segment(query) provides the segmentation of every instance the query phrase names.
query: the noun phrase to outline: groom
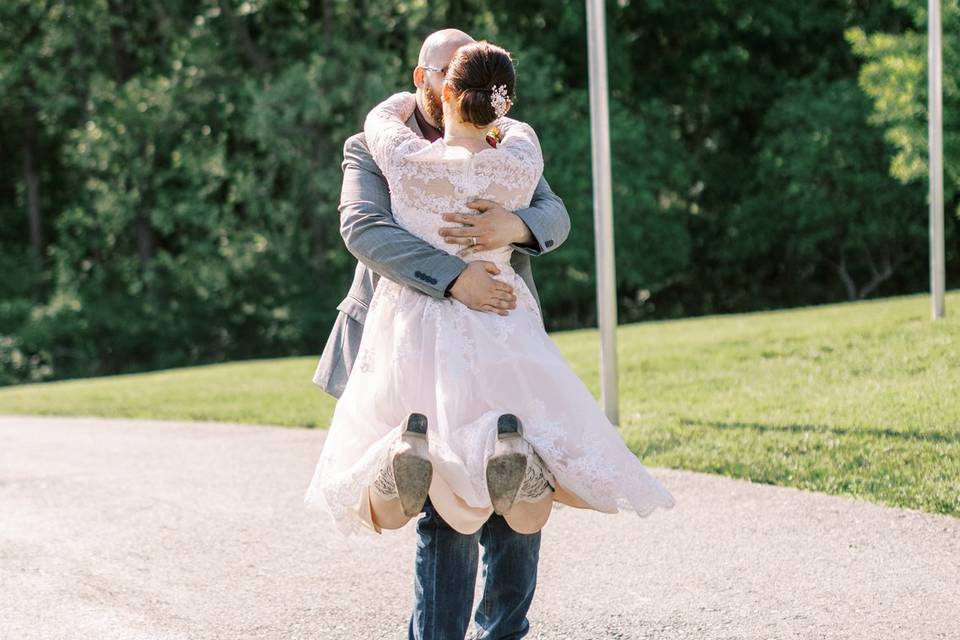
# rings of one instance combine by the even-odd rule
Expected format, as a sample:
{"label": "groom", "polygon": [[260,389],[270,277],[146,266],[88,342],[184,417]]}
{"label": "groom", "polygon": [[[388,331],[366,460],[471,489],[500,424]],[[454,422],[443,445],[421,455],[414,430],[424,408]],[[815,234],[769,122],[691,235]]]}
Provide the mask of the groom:
{"label": "groom", "polygon": [[[542,177],[528,208],[510,212],[497,203],[481,200],[469,204],[479,215],[444,214],[451,226],[440,230],[448,243],[459,245],[456,255],[440,250],[398,225],[392,216],[387,182],[373,161],[362,133],[350,137],[344,145],[343,178],[340,205],[340,231],[347,248],[359,261],[349,293],[338,306],[338,316],[319,361],[312,381],[335,397],[340,397],[357,355],[367,309],[379,277],[386,277],[437,298],[452,297],[473,310],[506,314],[516,308],[516,294],[509,285],[491,276],[498,272],[493,262],[463,260],[473,252],[510,246],[515,249],[510,263],[540,303],[528,259],[558,248],[569,234],[570,222],[566,209]],[[478,544],[483,546],[483,595],[476,611],[477,640],[522,638],[530,630],[526,615],[535,592],[541,533],[521,534],[512,530],[501,515],[493,514],[477,533],[467,536],[452,529],[434,510],[428,497],[418,522],[414,610],[408,627],[408,640],[448,640],[465,637],[471,614],[479,553]],[[406,125],[431,142],[442,136],[441,91],[446,68],[458,48],[475,40],[462,31],[448,29],[432,33],[423,43],[413,76],[418,106]]]}

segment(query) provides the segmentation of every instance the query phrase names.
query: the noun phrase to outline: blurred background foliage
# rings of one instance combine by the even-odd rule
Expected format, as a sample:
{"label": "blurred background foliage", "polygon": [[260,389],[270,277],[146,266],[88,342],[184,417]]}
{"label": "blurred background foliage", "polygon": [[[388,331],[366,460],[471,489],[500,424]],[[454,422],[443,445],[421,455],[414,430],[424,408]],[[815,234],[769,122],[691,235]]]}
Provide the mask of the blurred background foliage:
{"label": "blurred background foliage", "polygon": [[[593,232],[584,3],[551,1],[183,0],[6,0],[0,7],[0,367],[0,384],[109,374],[256,357],[319,354],[356,265],[339,237],[337,209],[342,141],[360,128],[366,111],[389,93],[409,87],[421,39],[437,28],[455,26],[512,50],[519,74],[516,115],[538,129],[546,157],[546,178],[566,203],[574,226],[562,249],[533,261],[549,330],[594,325]],[[607,2],[618,289],[621,322],[796,306],[917,292],[927,288],[926,3],[922,0],[646,0]],[[960,8],[957,0],[944,0],[943,9],[948,284],[960,275],[956,217],[960,203]]]}

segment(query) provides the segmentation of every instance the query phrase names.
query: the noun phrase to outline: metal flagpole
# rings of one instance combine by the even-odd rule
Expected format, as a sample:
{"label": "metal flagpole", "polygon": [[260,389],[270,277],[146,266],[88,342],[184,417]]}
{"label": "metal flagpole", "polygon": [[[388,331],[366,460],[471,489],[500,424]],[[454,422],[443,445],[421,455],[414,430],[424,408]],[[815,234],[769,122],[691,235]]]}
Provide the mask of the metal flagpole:
{"label": "metal flagpole", "polygon": [[945,287],[944,238],[944,214],[942,124],[942,57],[940,0],[928,0],[928,95],[929,182],[930,186],[929,207],[930,229],[930,272],[932,299],[932,315],[934,320],[944,317],[945,313],[944,291]]}
{"label": "metal flagpole", "polygon": [[605,19],[604,0],[586,0],[588,43],[590,109],[592,132],[592,155],[596,259],[597,263],[597,295],[599,327],[601,340],[601,376],[602,400],[607,418],[615,425],[619,425],[618,388],[616,338],[617,315],[612,214],[612,191],[611,184]]}

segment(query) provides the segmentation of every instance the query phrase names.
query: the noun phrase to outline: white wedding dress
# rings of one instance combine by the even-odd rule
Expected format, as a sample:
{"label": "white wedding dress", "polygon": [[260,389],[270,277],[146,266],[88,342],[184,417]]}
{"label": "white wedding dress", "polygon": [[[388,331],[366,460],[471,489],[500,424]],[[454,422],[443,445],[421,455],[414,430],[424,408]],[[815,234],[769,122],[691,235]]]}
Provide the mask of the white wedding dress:
{"label": "white wedding dress", "polygon": [[[427,416],[429,448],[434,470],[428,497],[441,517],[460,533],[475,533],[493,512],[485,481],[485,465],[494,450],[499,415],[512,412],[521,420],[525,436],[552,471],[558,484],[555,502],[614,514],[622,507],[645,517],[656,507],[672,508],[675,500],[625,445],[620,435],[546,333],[537,304],[524,280],[511,268],[509,247],[476,253],[464,259],[493,261],[501,270],[495,277],[513,286],[518,306],[507,315],[472,310],[453,298],[439,299],[381,277],[368,309],[357,360],[336,408],[304,503],[327,512],[344,535],[380,530],[371,519],[367,492],[381,454],[397,436],[406,417],[413,411]],[[437,230],[451,224],[441,219],[442,212],[476,213],[463,205],[479,197],[495,201],[512,211],[529,205],[544,165],[537,136],[528,125],[504,117],[497,122],[505,136],[499,146],[474,153],[438,140],[431,144],[404,126],[416,106],[413,93],[397,93],[373,109],[365,122],[366,143],[389,183],[393,215],[398,224],[442,250],[454,254],[462,245],[447,244]]]}

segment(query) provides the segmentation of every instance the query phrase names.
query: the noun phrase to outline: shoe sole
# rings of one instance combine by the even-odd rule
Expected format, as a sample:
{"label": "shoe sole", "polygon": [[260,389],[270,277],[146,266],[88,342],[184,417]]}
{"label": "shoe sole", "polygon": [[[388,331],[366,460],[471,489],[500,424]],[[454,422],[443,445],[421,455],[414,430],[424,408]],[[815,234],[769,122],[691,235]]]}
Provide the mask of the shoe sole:
{"label": "shoe sole", "polygon": [[[492,457],[488,462],[486,470],[486,478],[488,491],[494,511],[499,515],[503,515],[511,510],[524,478],[528,461],[525,455],[518,453],[511,453]],[[498,418],[497,429],[497,440],[521,439],[523,432],[522,424],[515,414],[503,414]]]}
{"label": "shoe sole", "polygon": [[[424,505],[429,492],[432,478],[432,465],[431,460],[421,457],[412,451],[407,451],[394,456],[393,466],[395,482],[401,505],[401,509],[406,517],[413,517],[422,511]],[[416,437],[426,441],[427,419],[423,414],[411,413],[404,427],[402,438],[408,441]]]}
{"label": "shoe sole", "polygon": [[527,463],[527,458],[524,454],[516,453],[512,453],[491,457],[486,467],[486,479],[488,491],[494,511],[499,515],[504,515],[511,510],[525,475]]}
{"label": "shoe sole", "polygon": [[408,517],[413,517],[421,511],[427,498],[432,477],[432,462],[411,452],[405,452],[395,455],[393,463],[394,477],[403,513]]}

